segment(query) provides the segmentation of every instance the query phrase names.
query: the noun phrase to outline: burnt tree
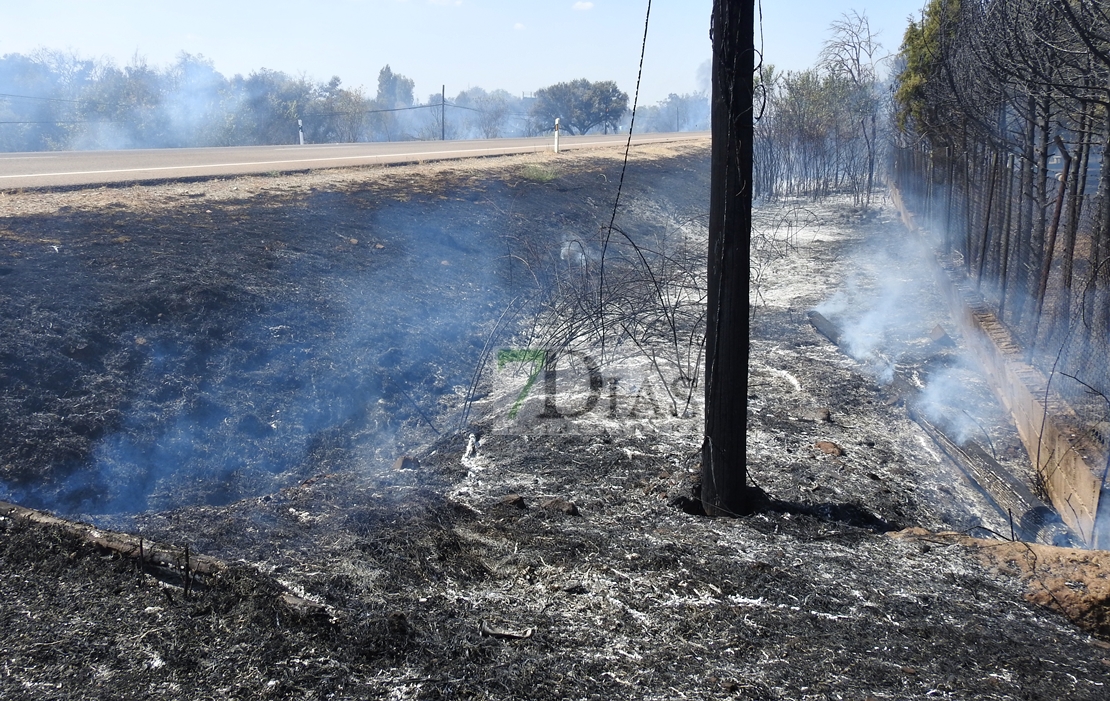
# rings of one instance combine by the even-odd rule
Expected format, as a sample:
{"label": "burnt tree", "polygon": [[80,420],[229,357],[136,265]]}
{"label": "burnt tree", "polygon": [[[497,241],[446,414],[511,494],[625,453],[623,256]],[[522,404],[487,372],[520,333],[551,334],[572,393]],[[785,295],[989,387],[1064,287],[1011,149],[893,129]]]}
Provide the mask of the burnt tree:
{"label": "burnt tree", "polygon": [[753,137],[754,3],[750,0],[715,0],[712,19],[713,67],[711,186],[708,259],[705,398],[705,434],[702,452],[701,497],[707,515],[737,515],[751,510],[751,497],[746,486],[746,444],[749,341],[748,330],[749,301],[748,258],[751,227]]}

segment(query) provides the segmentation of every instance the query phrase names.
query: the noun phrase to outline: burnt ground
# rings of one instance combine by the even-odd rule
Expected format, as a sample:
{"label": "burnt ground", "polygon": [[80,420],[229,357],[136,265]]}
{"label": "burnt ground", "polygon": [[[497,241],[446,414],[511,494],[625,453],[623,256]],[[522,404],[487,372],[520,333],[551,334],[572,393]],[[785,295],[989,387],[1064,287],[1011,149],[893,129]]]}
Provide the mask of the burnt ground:
{"label": "burnt ground", "polygon": [[[191,503],[214,504],[269,493],[317,473],[392,462],[398,453],[454,429],[450,411],[465,398],[484,346],[514,332],[521,315],[527,315],[567,237],[596,233],[614,193],[618,162],[610,158],[552,162],[520,157],[492,165],[434,166],[48,193],[0,195],[0,452],[0,497],[69,514],[124,514]],[[659,181],[645,180],[641,195],[676,208],[691,198],[681,176],[687,166],[672,159],[659,166],[643,162]]]}
{"label": "burnt ground", "polygon": [[[3,482],[10,498],[131,530],[232,564],[189,593],[55,527],[0,519],[0,694],[12,698],[1064,698],[1105,698],[1110,675],[1110,647],[1062,615],[1051,597],[1027,595],[1045,573],[982,561],[983,542],[886,532],[912,526],[945,531],[997,525],[985,505],[888,397],[872,360],[847,358],[809,328],[804,312],[844,287],[856,250],[896,236],[887,212],[862,218],[836,202],[817,213],[819,235],[797,234],[774,268],[753,332],[751,476],[773,500],[752,517],[711,520],[670,505],[690,491],[697,466],[698,417],[671,417],[640,388],[549,430],[506,416],[518,388],[485,379],[467,429],[482,437],[469,457],[466,432],[449,431],[483,347],[517,292],[513,274],[537,281],[569,232],[599,226],[620,165],[615,151],[586,154],[75,192],[5,194],[0,232],[3,257]],[[627,230],[662,225],[702,206],[707,150],[680,147],[643,151],[631,164]],[[912,341],[945,318],[926,293],[911,293],[924,309],[900,362],[961,367]],[[1003,426],[978,404],[966,406],[1000,453],[1012,452]],[[527,269],[498,268],[496,247],[529,252]],[[287,590],[325,606],[310,614],[281,604]],[[1084,621],[1098,636],[1108,633],[1096,615]],[[838,444],[841,456],[818,450],[818,439]],[[405,451],[421,462],[390,466]],[[1059,586],[1084,590],[1084,581],[1066,578]],[[970,383],[960,396],[986,395]],[[428,353],[389,353],[426,345]]]}

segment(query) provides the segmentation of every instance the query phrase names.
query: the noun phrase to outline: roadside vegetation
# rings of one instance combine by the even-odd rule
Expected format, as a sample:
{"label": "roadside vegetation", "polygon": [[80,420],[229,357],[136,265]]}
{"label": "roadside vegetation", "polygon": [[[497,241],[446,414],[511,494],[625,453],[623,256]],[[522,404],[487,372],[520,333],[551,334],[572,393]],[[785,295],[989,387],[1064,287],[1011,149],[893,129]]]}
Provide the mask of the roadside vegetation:
{"label": "roadside vegetation", "polygon": [[756,197],[770,200],[791,196],[817,198],[848,191],[858,202],[869,201],[881,175],[889,134],[889,101],[884,99],[884,51],[866,16],[852,12],[835,21],[817,64],[808,70],[778,72],[772,64],[761,66],[758,74],[753,184]]}
{"label": "roadside vegetation", "polygon": [[[440,91],[420,100],[413,80],[384,66],[373,89],[345,84],[338,75],[322,82],[266,68],[226,78],[204,56],[182,53],[173,64],[158,68],[137,57],[124,67],[63,52],[43,50],[30,55],[10,54],[0,56],[0,151],[226,146],[298,143],[302,129],[306,143],[492,138],[539,135],[553,130],[556,116],[571,134],[625,130],[630,118],[628,95],[612,81],[578,79],[537,89],[533,95],[516,95],[500,89],[469,88],[452,96]],[[658,104],[644,107],[637,120],[638,131],[688,131],[708,128],[708,99],[704,91],[683,95],[672,94]]]}

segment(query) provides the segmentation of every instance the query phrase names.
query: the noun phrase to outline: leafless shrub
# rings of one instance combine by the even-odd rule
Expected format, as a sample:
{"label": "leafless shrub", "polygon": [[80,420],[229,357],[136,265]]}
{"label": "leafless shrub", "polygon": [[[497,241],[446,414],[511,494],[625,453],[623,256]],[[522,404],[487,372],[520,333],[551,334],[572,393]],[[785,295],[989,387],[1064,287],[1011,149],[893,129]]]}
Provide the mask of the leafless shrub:
{"label": "leafless shrub", "polygon": [[[548,349],[556,355],[563,350],[587,347],[600,354],[601,363],[613,359],[630,347],[647,360],[666,391],[671,415],[687,416],[696,390],[701,368],[705,329],[705,216],[668,215],[665,225],[648,227],[633,233],[615,226],[606,244],[604,230],[592,237],[566,238],[560,247],[526,267],[545,291],[530,344]],[[528,256],[519,251],[512,254],[522,264]]]}
{"label": "leafless shrub", "polygon": [[749,287],[750,295],[749,318],[754,321],[758,307],[765,303],[763,295],[768,286],[775,264],[789,256],[796,248],[798,235],[804,230],[819,223],[817,213],[802,205],[799,199],[787,199],[773,205],[766,205],[753,210],[753,226],[749,262]]}

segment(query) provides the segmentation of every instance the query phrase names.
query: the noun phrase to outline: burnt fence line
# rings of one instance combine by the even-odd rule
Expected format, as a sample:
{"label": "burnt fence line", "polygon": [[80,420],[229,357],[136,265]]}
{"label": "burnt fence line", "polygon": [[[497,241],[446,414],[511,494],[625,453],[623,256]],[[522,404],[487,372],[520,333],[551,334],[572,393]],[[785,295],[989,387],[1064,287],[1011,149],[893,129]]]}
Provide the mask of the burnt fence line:
{"label": "burnt fence line", "polygon": [[1058,135],[1034,153],[1016,148],[1014,144],[966,143],[959,146],[935,146],[926,142],[894,149],[892,160],[893,180],[920,227],[936,236],[936,243],[950,267],[960,269],[991,312],[1008,328],[1026,360],[1050,379],[1050,387],[1070,405],[1075,430],[1089,433],[1105,448],[1110,448],[1110,208],[1110,194],[1103,185],[1091,187],[1101,180],[1101,164],[1092,159],[1092,139],[1079,139],[1068,145]]}

